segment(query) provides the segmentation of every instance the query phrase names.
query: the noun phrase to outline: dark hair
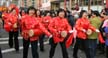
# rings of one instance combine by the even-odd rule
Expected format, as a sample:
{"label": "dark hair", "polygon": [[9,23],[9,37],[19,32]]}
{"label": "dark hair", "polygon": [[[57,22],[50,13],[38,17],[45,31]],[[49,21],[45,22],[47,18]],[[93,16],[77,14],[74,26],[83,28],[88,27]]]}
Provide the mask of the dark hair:
{"label": "dark hair", "polygon": [[28,15],[30,10],[34,10],[36,15],[36,9],[35,8],[31,6],[31,8],[30,6],[27,10],[27,13]]}
{"label": "dark hair", "polygon": [[12,8],[9,12],[11,13],[14,9],[15,11],[15,8]]}
{"label": "dark hair", "polygon": [[88,12],[85,10],[81,10],[80,15],[79,13],[79,18],[81,18],[85,12]]}
{"label": "dark hair", "polygon": [[59,9],[57,12],[57,16],[58,16],[60,12],[64,12],[65,14],[64,18],[65,17],[67,17],[66,11],[63,9]]}
{"label": "dark hair", "polygon": [[36,11],[36,18],[37,16],[37,11],[41,12],[40,13],[39,17],[41,17],[42,13],[38,8]]}
{"label": "dark hair", "polygon": [[75,10],[75,8],[71,8],[71,10]]}
{"label": "dark hair", "polygon": [[23,10],[26,14],[26,10],[25,9],[21,9],[20,14],[22,17],[22,12]]}
{"label": "dark hair", "polygon": [[92,15],[93,14],[97,16],[100,16],[99,12],[97,11],[92,11]]}
{"label": "dark hair", "polygon": [[45,17],[49,12],[51,16],[51,11],[45,11]]}

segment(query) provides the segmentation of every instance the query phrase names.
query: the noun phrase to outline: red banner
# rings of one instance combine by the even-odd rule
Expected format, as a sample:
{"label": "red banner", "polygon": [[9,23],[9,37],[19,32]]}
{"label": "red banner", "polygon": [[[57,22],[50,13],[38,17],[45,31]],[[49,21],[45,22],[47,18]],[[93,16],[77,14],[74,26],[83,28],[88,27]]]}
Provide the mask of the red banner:
{"label": "red banner", "polygon": [[108,0],[106,0],[106,8],[108,8]]}

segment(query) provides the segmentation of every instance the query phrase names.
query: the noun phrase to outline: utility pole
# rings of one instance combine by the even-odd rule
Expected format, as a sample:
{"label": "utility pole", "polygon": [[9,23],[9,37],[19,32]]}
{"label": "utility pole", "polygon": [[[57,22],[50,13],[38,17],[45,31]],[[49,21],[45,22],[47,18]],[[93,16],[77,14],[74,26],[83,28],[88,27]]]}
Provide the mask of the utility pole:
{"label": "utility pole", "polygon": [[88,0],[88,10],[92,9],[90,8],[91,6],[91,0]]}
{"label": "utility pole", "polygon": [[102,0],[102,6],[104,9],[104,0]]}
{"label": "utility pole", "polygon": [[39,0],[37,1],[39,1],[39,5],[38,6],[40,10],[41,7],[41,2],[43,1]]}
{"label": "utility pole", "polygon": [[72,0],[70,0],[70,10],[72,6]]}
{"label": "utility pole", "polygon": [[108,0],[106,0],[106,8],[108,8]]}
{"label": "utility pole", "polygon": [[66,11],[66,2],[68,1],[64,0],[64,8]]}

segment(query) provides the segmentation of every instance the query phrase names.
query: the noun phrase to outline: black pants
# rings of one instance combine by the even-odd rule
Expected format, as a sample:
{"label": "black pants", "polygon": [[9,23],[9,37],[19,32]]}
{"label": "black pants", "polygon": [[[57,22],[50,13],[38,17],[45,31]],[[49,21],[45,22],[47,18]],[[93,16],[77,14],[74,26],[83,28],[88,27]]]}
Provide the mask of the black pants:
{"label": "black pants", "polygon": [[[50,51],[50,56],[48,57],[53,58],[55,51],[55,47],[56,49],[57,44],[54,43],[53,39],[50,39],[51,48]],[[65,39],[64,42],[60,42],[61,48],[62,48],[62,52],[63,58],[69,58],[68,55],[65,44]]]}
{"label": "black pants", "polygon": [[44,51],[44,39],[45,35],[44,34],[40,36],[39,39],[40,47],[40,51]]}
{"label": "black pants", "polygon": [[0,58],[2,58],[1,47],[0,49]]}
{"label": "black pants", "polygon": [[[97,48],[100,52],[100,54],[104,54],[105,52],[105,44],[104,43],[100,43],[100,41],[97,47]],[[105,37],[102,38],[105,40]]]}
{"label": "black pants", "polygon": [[108,58],[108,46],[106,46],[106,58]]}
{"label": "black pants", "polygon": [[95,58],[96,56],[96,51],[97,43],[97,39],[87,39],[86,42],[85,46],[86,48],[86,58]]}
{"label": "black pants", "polygon": [[[12,49],[13,45],[14,42],[16,44],[15,45],[16,52],[17,51],[19,51],[19,46],[18,35],[18,31],[15,32],[11,31],[13,32],[9,32],[9,45]],[[13,39],[14,37],[14,41],[13,43],[13,40]]]}
{"label": "black pants", "polygon": [[28,51],[30,42],[31,44],[32,56],[34,58],[39,58],[38,51],[37,52],[38,48],[38,41],[37,40],[32,42],[29,41],[31,40],[27,40],[23,39],[23,58],[27,58],[28,56]]}
{"label": "black pants", "polygon": [[78,50],[80,49],[85,52],[85,48],[86,50],[85,45],[85,40],[78,38],[76,38],[76,42],[73,50],[73,56],[74,58],[78,58],[77,53],[78,55]]}

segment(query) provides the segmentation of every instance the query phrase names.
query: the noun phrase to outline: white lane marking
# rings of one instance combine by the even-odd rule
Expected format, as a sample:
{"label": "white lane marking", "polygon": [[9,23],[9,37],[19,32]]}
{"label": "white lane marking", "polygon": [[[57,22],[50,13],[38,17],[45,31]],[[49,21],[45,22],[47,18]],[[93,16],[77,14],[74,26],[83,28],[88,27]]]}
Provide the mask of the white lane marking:
{"label": "white lane marking", "polygon": [[[2,53],[6,53],[11,52],[16,50],[13,48],[10,49],[2,50]],[[48,41],[46,42],[44,42],[44,44],[48,44],[50,42]],[[23,48],[23,46],[22,46],[18,49],[22,50]],[[28,46],[31,47],[31,46],[32,45]],[[39,43],[38,46],[40,45]]]}
{"label": "white lane marking", "polygon": [[[10,38],[0,38],[0,40],[8,40]],[[18,39],[22,39],[22,37],[18,37]]]}
{"label": "white lane marking", "polygon": [[8,41],[2,41],[4,42],[0,42],[0,45],[7,44],[8,44]]}
{"label": "white lane marking", "polygon": [[[0,41],[0,45],[3,44],[8,44],[8,41]],[[8,38],[0,38],[0,40],[8,40]],[[20,39],[22,39],[22,37],[17,38]]]}

